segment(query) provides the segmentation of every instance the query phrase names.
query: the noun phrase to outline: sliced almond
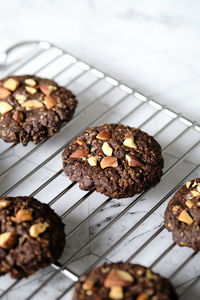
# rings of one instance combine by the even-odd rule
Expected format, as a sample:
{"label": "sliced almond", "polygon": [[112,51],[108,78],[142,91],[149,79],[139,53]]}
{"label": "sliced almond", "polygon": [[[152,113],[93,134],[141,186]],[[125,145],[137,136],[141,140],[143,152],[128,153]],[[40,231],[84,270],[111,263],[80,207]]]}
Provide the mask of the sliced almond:
{"label": "sliced almond", "polygon": [[145,294],[141,294],[135,299],[138,300],[148,300],[149,298],[149,296]]}
{"label": "sliced almond", "polygon": [[111,138],[111,136],[110,132],[109,132],[105,130],[101,131],[96,137],[98,139],[103,140],[107,140]]}
{"label": "sliced almond", "polygon": [[108,156],[112,156],[113,150],[107,142],[104,142],[102,146],[102,150],[104,154]]}
{"label": "sliced almond", "polygon": [[188,199],[185,203],[187,207],[192,208],[194,205],[194,203],[189,200]]}
{"label": "sliced almond", "polygon": [[45,222],[46,223],[40,223],[42,222],[35,224],[31,226],[29,232],[32,237],[37,238],[41,233],[45,232],[48,227],[50,226],[49,224]]}
{"label": "sliced almond", "polygon": [[191,192],[191,193],[193,197],[197,197],[200,196],[200,192],[196,191],[198,190],[194,190],[192,191]]}
{"label": "sliced almond", "polygon": [[18,123],[19,123],[23,122],[24,118],[24,116],[22,112],[16,110],[16,112],[15,110],[12,116],[12,119],[16,121]]}
{"label": "sliced almond", "polygon": [[37,91],[38,90],[33,87],[26,86],[25,89],[28,93],[33,94],[35,94]]}
{"label": "sliced almond", "polygon": [[101,160],[100,165],[102,169],[109,167],[111,167],[116,168],[118,165],[118,161],[116,157],[108,156],[105,157]]}
{"label": "sliced almond", "polygon": [[127,162],[128,160],[128,165],[131,167],[136,167],[144,165],[139,161],[139,160],[134,157],[135,156],[129,155],[127,153],[126,158]]}
{"label": "sliced almond", "polygon": [[87,281],[83,283],[82,288],[85,290],[92,290],[92,289],[94,285],[94,281],[90,280],[87,280]]}
{"label": "sliced almond", "polygon": [[10,95],[11,93],[8,89],[1,87],[0,90],[0,99],[4,99]]}
{"label": "sliced almond", "polygon": [[13,109],[13,106],[12,106],[8,103],[4,101],[0,101],[0,112],[1,114],[5,114]]}
{"label": "sliced almond", "polygon": [[16,244],[17,238],[17,234],[14,232],[6,232],[1,234],[0,235],[0,247],[4,249],[10,249]]}
{"label": "sliced almond", "polygon": [[116,269],[112,270],[111,271],[107,276],[104,282],[104,287],[110,288],[114,286],[117,286],[124,287],[128,286],[132,284],[134,280],[133,276],[129,273],[123,270],[114,270]]}
{"label": "sliced almond", "polygon": [[124,146],[131,148],[137,149],[137,146],[134,141],[134,137],[132,136],[128,136],[130,137],[126,137],[123,143]]}
{"label": "sliced almond", "polygon": [[180,221],[186,223],[189,225],[191,225],[193,223],[193,219],[191,217],[187,212],[188,211],[184,210],[179,214],[178,219]]}
{"label": "sliced almond", "polygon": [[32,211],[27,209],[22,209],[18,211],[16,215],[16,217],[12,217],[12,221],[17,222],[15,223],[19,223],[27,221],[31,221],[33,219],[32,216]]}
{"label": "sliced almond", "polygon": [[25,84],[26,84],[32,87],[36,86],[36,81],[34,79],[30,78],[26,79],[25,80]]}
{"label": "sliced almond", "polygon": [[110,291],[109,296],[109,298],[114,299],[123,299],[123,291],[122,287],[118,286],[113,286]]}
{"label": "sliced almond", "polygon": [[200,185],[197,186],[197,190],[200,194]]}
{"label": "sliced almond", "polygon": [[23,107],[28,111],[35,109],[44,107],[42,103],[37,100],[29,100],[23,103],[22,104],[21,106]]}
{"label": "sliced almond", "polygon": [[52,92],[56,91],[57,89],[57,87],[55,86],[42,84],[42,85],[39,86],[40,89],[44,95],[48,96],[52,94]]}
{"label": "sliced almond", "polygon": [[187,181],[189,182],[186,182],[186,187],[189,188],[191,184],[191,181]]}
{"label": "sliced almond", "polygon": [[89,153],[88,149],[78,149],[70,155],[70,158],[82,158],[87,157]]}
{"label": "sliced almond", "polygon": [[12,78],[10,78],[4,82],[3,85],[4,87],[12,91],[15,91],[19,85],[19,82],[16,80]]}
{"label": "sliced almond", "polygon": [[45,96],[44,101],[45,106],[46,104],[47,109],[50,109],[56,105],[57,103],[55,99],[49,96]]}
{"label": "sliced almond", "polygon": [[11,203],[10,201],[5,200],[1,199],[3,200],[0,200],[0,211],[7,207],[9,207]]}
{"label": "sliced almond", "polygon": [[26,95],[20,94],[16,94],[15,97],[19,104],[21,104],[26,101],[27,97]]}
{"label": "sliced almond", "polygon": [[88,158],[88,162],[90,166],[97,166],[97,162],[98,162],[97,158],[93,156],[92,156]]}

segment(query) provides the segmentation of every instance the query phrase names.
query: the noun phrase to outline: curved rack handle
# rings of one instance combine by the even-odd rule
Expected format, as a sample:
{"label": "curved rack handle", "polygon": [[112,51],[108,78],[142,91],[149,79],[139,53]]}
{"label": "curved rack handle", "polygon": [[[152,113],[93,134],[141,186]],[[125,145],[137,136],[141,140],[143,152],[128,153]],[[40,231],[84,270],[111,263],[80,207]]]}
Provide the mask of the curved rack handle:
{"label": "curved rack handle", "polygon": [[22,46],[24,46],[33,44],[38,44],[38,46],[42,49],[48,49],[52,46],[51,45],[50,43],[46,41],[41,41],[33,40],[31,41],[23,41],[15,44],[10,47],[6,50],[2,52],[0,52],[0,67],[6,67],[6,62],[9,54]]}

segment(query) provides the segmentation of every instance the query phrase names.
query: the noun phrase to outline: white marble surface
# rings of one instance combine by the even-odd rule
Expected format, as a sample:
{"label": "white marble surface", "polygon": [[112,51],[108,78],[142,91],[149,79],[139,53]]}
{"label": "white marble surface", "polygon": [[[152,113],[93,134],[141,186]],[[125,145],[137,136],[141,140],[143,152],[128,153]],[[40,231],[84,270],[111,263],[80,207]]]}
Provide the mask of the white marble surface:
{"label": "white marble surface", "polygon": [[43,39],[51,41],[61,46],[97,67],[134,86],[163,103],[167,104],[178,111],[183,112],[188,117],[199,122],[200,103],[199,99],[200,89],[200,44],[199,40],[200,30],[200,20],[199,16],[200,4],[198,0],[185,0],[179,1],[169,0],[165,1],[155,0],[142,0],[138,1],[130,0],[72,0],[44,0],[40,1],[20,0],[8,0],[1,3],[0,17],[1,21],[0,32],[0,48],[3,49],[20,40],[35,39]]}
{"label": "white marble surface", "polygon": [[[172,1],[158,1],[81,1],[13,1],[4,2],[0,14],[2,25],[0,31],[1,48],[23,39],[46,39],[58,44],[92,64],[137,88],[149,95],[154,95],[156,100],[167,104],[193,120],[199,120],[200,102],[198,98],[200,66],[198,36],[200,25],[197,0],[192,8],[189,1],[176,2]],[[133,206],[134,201],[137,197],[130,199],[113,200],[108,203],[88,222],[68,239],[61,261],[66,261],[85,243],[113,221],[116,216],[130,205],[130,210],[112,226],[81,251],[68,265],[74,272],[80,274],[96,261],[130,229],[134,227],[141,218],[145,217],[144,222],[138,227],[116,248],[105,256],[106,261],[115,261],[128,259],[145,241],[163,225],[163,215],[168,199],[147,219],[146,214],[198,164],[200,159],[199,147],[194,148],[184,160],[177,162],[192,145],[199,141],[200,134],[162,111],[151,121],[142,126],[142,123],[157,110],[145,102],[140,108],[124,119],[122,123],[140,127],[149,133],[154,135],[169,122],[174,122],[156,137],[164,149],[165,169],[166,174],[159,185],[147,193]],[[10,195],[26,195],[32,193],[58,171],[62,166],[60,153],[24,182],[18,185],[19,180],[25,176],[90,123],[91,125],[106,122],[117,122],[143,102],[131,95],[113,109],[112,106],[128,94],[118,88],[116,88],[85,111],[81,110],[113,86],[104,79],[85,93],[80,92],[98,78],[89,72],[69,86],[74,92],[79,93],[79,106],[73,120],[59,133],[46,142],[17,167],[0,177],[0,194],[8,191]],[[107,198],[94,192],[78,207],[64,218],[67,235],[100,205],[104,203]],[[141,263],[150,266],[172,243],[171,235],[164,229],[140,254],[133,258],[133,262]],[[20,281],[4,299],[9,300],[15,298],[24,299],[52,274],[51,267],[37,273],[28,280]],[[164,259],[155,266],[155,270],[168,277],[192,254],[192,250],[175,246]],[[173,283],[180,294],[199,273],[199,254],[197,254],[185,268],[173,279]],[[61,273],[53,279],[34,299],[41,300],[46,299],[53,300],[61,294],[71,282]],[[36,194],[36,198],[47,203],[71,184],[69,180],[62,174]],[[75,185],[52,206],[60,216],[87,193],[82,191]],[[0,158],[0,173],[4,172],[15,162],[35,147],[31,143],[27,147],[17,146]],[[53,77],[61,69],[69,63],[67,57],[62,57],[54,65],[40,70],[39,75]],[[65,85],[76,75],[83,71],[75,66],[56,78],[59,83]],[[46,54],[33,61],[18,72],[30,73],[35,72],[46,60]],[[200,284],[182,299],[199,300]],[[7,276],[0,278],[0,290],[4,290],[14,282]],[[167,145],[187,128],[187,132],[168,149]],[[189,178],[200,176],[200,172],[198,168]],[[0,141],[0,152],[9,146]],[[57,54],[52,48],[47,59]],[[176,167],[168,173],[168,169],[176,162]],[[1,75],[7,74],[8,69],[0,70]],[[19,3],[21,10],[16,19]],[[63,298],[71,299],[70,293]],[[9,190],[16,183],[16,189]]]}

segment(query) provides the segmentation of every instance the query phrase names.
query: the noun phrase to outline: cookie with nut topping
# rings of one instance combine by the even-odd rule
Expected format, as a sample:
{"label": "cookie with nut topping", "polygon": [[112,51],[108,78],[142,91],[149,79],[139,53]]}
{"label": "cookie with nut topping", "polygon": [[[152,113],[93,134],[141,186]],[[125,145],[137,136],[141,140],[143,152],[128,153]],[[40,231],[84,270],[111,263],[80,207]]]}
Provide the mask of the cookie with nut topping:
{"label": "cookie with nut topping", "polygon": [[90,191],[94,190],[112,198],[120,198],[131,197],[148,189],[153,187],[159,182],[162,175],[163,161],[161,147],[155,139],[139,129],[119,124],[106,124],[101,126],[90,128],[74,140],[64,151],[62,155],[64,171],[68,177],[74,182],[78,182],[81,189]]}
{"label": "cookie with nut topping", "polygon": [[191,247],[196,251],[200,251],[200,177],[195,179],[187,182],[182,186],[178,190],[170,201],[166,209],[165,214],[165,226],[168,231],[172,232],[173,236],[173,239],[178,245],[183,246]]}
{"label": "cookie with nut topping", "polygon": [[63,250],[65,243],[64,225],[58,215],[46,204],[40,202],[32,197],[2,197],[0,200],[0,276],[9,273],[12,278],[18,278],[27,277],[35,272],[39,269],[47,266],[56,261],[60,256]]}
{"label": "cookie with nut topping", "polygon": [[80,277],[79,281],[76,283],[73,298],[73,300],[110,300],[121,299],[149,300],[176,300],[178,298],[172,286],[168,280],[153,272],[148,268],[138,265],[127,263],[117,262],[119,263],[105,264],[91,271]]}
{"label": "cookie with nut topping", "polygon": [[5,78],[0,81],[0,137],[6,142],[22,143],[24,145],[31,141],[37,144],[58,132],[62,124],[71,120],[77,105],[77,101],[73,93],[65,88],[59,86],[52,80],[40,78],[35,76],[26,75],[24,76],[12,76],[8,78]]}

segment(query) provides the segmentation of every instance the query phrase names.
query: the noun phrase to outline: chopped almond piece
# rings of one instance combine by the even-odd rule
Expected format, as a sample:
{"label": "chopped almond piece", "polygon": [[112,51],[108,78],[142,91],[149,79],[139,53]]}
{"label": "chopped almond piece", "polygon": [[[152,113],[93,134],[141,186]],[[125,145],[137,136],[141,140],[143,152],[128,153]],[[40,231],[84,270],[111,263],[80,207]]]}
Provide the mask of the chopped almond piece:
{"label": "chopped almond piece", "polygon": [[178,220],[187,224],[190,225],[193,223],[193,219],[191,217],[187,212],[188,211],[184,210],[179,214],[178,219]]}

